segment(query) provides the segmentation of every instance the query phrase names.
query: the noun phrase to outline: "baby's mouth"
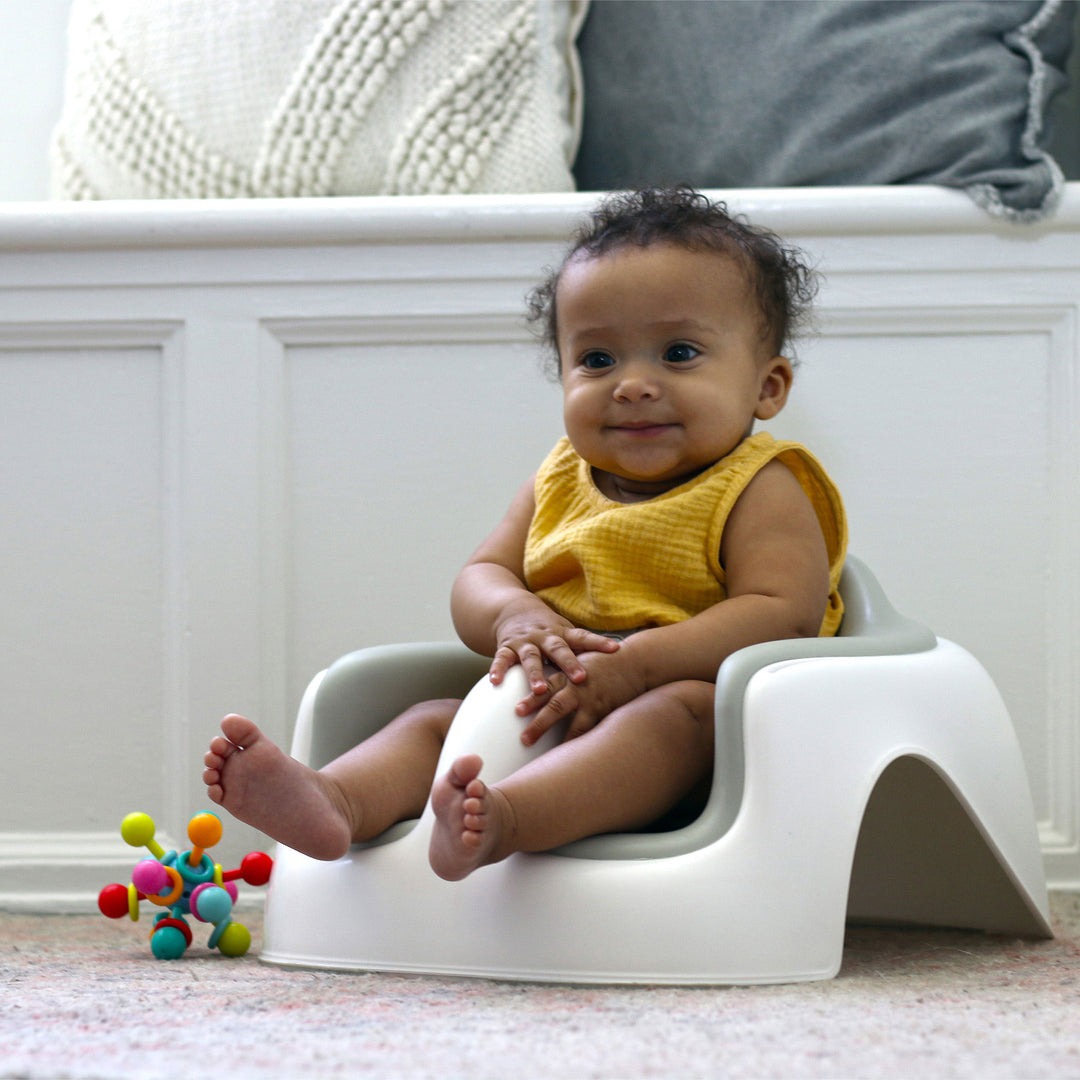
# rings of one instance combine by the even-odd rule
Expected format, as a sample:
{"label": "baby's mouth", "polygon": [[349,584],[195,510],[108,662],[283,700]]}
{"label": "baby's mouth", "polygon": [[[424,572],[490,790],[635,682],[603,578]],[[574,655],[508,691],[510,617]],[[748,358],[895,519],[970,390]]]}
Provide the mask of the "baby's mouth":
{"label": "baby's mouth", "polygon": [[667,431],[677,425],[671,423],[646,420],[629,421],[611,425],[612,429],[635,436],[646,437]]}

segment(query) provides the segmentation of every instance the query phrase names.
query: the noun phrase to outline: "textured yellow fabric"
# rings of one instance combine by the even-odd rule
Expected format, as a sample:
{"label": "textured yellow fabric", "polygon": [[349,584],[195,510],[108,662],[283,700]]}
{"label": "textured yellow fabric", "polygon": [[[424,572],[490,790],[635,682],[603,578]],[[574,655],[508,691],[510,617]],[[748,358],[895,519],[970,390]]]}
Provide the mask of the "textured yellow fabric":
{"label": "textured yellow fabric", "polygon": [[819,635],[832,636],[840,625],[843,607],[837,588],[847,546],[847,526],[841,496],[817,459],[798,443],[775,440],[763,431],[747,438],[729,455],[687,483],[651,500],[626,505],[610,500],[595,487],[589,466],[576,454],[567,438],[561,439],[540,468],[536,481],[536,508],[528,536],[525,557],[526,583],[532,591],[577,625],[603,631],[619,631],[674,624],[726,599],[725,574],[719,560],[722,530],[737,499],[762,466],[777,458],[790,468],[814,505],[826,540],[830,562],[832,593]]}

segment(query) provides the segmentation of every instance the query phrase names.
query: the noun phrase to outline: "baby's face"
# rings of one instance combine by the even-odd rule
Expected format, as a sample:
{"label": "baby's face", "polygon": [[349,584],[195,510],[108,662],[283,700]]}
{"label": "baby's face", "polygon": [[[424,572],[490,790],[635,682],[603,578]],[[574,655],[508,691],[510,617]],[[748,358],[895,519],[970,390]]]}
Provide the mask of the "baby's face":
{"label": "baby's face", "polygon": [[623,247],[598,257],[578,256],[565,266],[557,288],[558,342],[562,376],[565,429],[578,454],[593,466],[598,487],[610,497],[624,502],[652,497],[681,484],[725,456],[752,430],[754,418],[768,419],[782,408],[792,377],[787,359],[773,356],[762,336],[759,311],[738,262],[721,254],[659,244],[643,248]]}

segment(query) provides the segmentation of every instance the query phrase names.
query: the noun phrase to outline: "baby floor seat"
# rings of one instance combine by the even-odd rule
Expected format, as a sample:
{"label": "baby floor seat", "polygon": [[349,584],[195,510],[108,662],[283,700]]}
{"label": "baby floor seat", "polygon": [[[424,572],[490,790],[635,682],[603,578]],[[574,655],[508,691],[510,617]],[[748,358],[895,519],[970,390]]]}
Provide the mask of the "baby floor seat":
{"label": "baby floor seat", "polygon": [[[1026,773],[1009,715],[989,675],[968,652],[894,611],[865,565],[849,557],[840,586],[846,610],[839,637],[773,642],[744,649],[725,660],[717,679],[716,761],[711,798],[695,822],[672,832],[596,836],[545,854],[519,854],[452,884],[440,880],[427,864],[432,808],[334,862],[319,862],[282,846],[277,853],[267,906],[262,960],[281,965],[588,983],[730,984],[825,979],[839,971],[846,920],[959,927],[1035,937],[1051,937],[1040,849]],[[498,689],[485,678],[489,662],[458,644],[381,646],[348,655],[313,680],[301,706],[291,753],[319,768],[421,699],[467,696],[447,738],[438,772],[462,753],[479,752],[490,784],[548,747],[556,733],[527,750],[512,705],[528,692],[517,668]]]}

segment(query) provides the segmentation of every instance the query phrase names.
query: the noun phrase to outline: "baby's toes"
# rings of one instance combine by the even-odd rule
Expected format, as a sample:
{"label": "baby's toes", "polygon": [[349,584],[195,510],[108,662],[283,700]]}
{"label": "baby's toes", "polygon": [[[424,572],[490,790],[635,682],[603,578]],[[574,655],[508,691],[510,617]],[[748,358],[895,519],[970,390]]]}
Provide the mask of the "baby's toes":
{"label": "baby's toes", "polygon": [[209,745],[209,754],[215,755],[220,761],[224,761],[235,748],[234,745],[222,736],[216,736],[211,741]]}

